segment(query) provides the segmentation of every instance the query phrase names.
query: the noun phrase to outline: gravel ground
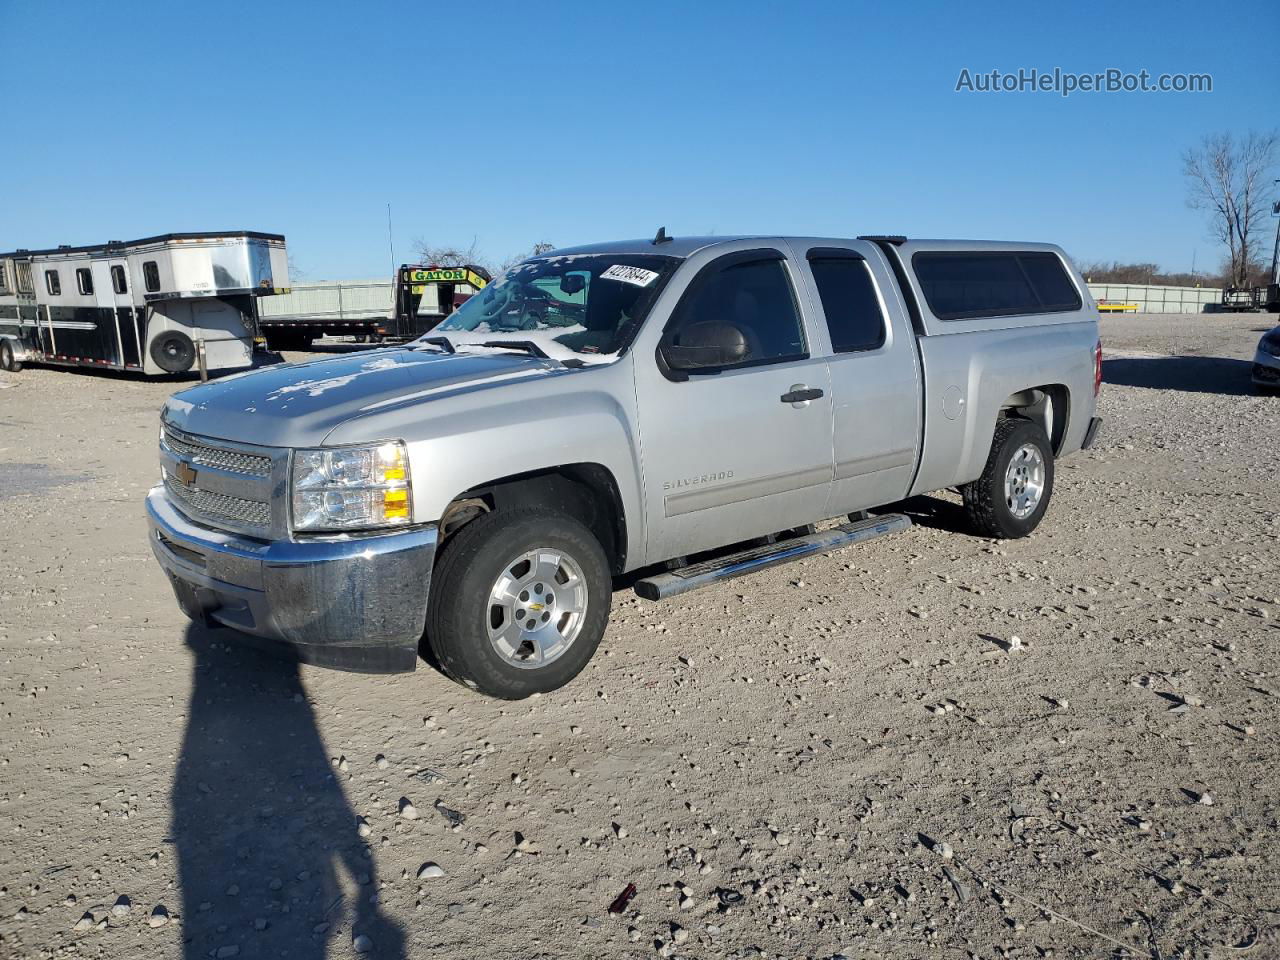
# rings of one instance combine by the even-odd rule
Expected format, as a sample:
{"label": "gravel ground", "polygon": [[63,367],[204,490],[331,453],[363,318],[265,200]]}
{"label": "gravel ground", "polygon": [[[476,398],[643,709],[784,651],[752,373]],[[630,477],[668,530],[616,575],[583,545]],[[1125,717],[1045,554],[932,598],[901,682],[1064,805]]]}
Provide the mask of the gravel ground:
{"label": "gravel ground", "polygon": [[[922,498],[909,505],[920,525],[909,533],[734,581],[657,606],[617,593],[610,632],[591,667],[565,691],[515,704],[484,700],[422,666],[415,675],[371,678],[297,666],[184,622],[147,547],[140,500],[156,478],[156,410],[177,384],[35,368],[0,379],[0,830],[0,956],[187,957],[574,957],[1112,957],[1279,957],[1280,761],[1280,502],[1275,477],[1280,401],[1248,395],[1247,362],[1267,317],[1106,317],[1105,427],[1095,449],[1062,462],[1049,518],[1033,538],[999,544],[960,533],[955,497]],[[638,893],[619,916],[607,907],[631,883]]]}

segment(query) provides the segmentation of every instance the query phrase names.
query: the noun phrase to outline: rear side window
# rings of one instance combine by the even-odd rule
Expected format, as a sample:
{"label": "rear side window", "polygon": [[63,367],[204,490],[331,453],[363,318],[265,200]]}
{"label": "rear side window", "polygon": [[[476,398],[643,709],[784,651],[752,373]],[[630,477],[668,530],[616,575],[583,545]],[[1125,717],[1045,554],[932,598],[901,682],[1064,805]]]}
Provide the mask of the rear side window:
{"label": "rear side window", "polygon": [[702,322],[726,322],[737,326],[744,334],[748,347],[747,359],[734,366],[758,365],[806,357],[806,345],[793,291],[782,260],[777,258],[741,261],[731,255],[729,265],[699,278],[677,307],[669,329],[677,334],[683,328]]}
{"label": "rear side window", "polygon": [[46,287],[50,296],[59,296],[61,293],[61,288],[60,277],[57,271],[51,269],[45,271]]}
{"label": "rear side window", "polygon": [[815,257],[810,259],[810,265],[819,293],[835,353],[843,353],[877,349],[885,343],[885,323],[870,273],[864,261],[860,259]]}
{"label": "rear side window", "polygon": [[6,264],[0,262],[0,292],[8,292],[9,288],[8,288]]}
{"label": "rear side window", "polygon": [[142,264],[143,270],[144,284],[146,292],[158,292],[160,289],[160,280],[157,261],[146,261]]}
{"label": "rear side window", "polygon": [[122,265],[113,265],[110,270],[113,290],[115,294],[123,294],[127,293],[127,282],[125,270]]}
{"label": "rear side window", "polygon": [[912,257],[912,265],[931,311],[941,320],[972,319],[1079,310],[1082,304],[1078,293],[1057,256],[1046,252],[1011,252],[919,252]]}
{"label": "rear side window", "polygon": [[85,296],[92,295],[94,291],[92,276],[89,268],[77,268],[75,272],[76,274],[77,287],[80,294]]}

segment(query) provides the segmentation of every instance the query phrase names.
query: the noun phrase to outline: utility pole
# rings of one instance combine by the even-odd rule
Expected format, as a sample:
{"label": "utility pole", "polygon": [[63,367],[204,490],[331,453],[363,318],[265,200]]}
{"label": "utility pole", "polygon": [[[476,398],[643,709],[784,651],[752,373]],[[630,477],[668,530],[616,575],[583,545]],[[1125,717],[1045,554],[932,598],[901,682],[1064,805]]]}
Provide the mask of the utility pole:
{"label": "utility pole", "polygon": [[[1272,212],[1273,216],[1277,218],[1276,238],[1273,250],[1273,261],[1271,271],[1271,284],[1280,284],[1280,248],[1280,199],[1273,202]],[[1273,181],[1280,186],[1280,178]]]}
{"label": "utility pole", "polygon": [[394,252],[394,245],[392,231],[392,226],[391,203],[387,202],[387,214],[388,236],[390,254],[391,274],[393,278],[396,276],[396,260]]}

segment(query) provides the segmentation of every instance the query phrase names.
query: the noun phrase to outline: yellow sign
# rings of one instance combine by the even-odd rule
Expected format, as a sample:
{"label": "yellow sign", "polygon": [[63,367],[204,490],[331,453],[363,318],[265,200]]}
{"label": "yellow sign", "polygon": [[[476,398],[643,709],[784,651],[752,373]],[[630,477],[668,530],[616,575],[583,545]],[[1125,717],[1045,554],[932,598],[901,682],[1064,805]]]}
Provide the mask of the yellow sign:
{"label": "yellow sign", "polygon": [[488,283],[474,271],[461,267],[457,268],[442,268],[430,270],[418,269],[411,269],[407,271],[407,280],[412,284],[422,284],[436,282],[467,283],[480,290]]}

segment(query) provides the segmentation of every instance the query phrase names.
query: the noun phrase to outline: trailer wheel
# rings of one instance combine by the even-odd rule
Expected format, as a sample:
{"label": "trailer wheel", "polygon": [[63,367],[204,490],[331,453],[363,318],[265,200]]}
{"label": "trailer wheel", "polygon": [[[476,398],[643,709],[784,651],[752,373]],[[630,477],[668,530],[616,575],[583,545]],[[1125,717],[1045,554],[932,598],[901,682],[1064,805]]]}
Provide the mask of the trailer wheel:
{"label": "trailer wheel", "polygon": [[163,370],[169,373],[182,373],[190,370],[195,361],[196,352],[195,347],[190,337],[180,331],[165,331],[157,336],[151,343],[150,352],[153,361]]}
{"label": "trailer wheel", "polygon": [[20,372],[23,368],[22,362],[18,361],[10,341],[7,338],[0,341],[0,369],[10,372]]}
{"label": "trailer wheel", "polygon": [[446,674],[473,690],[501,699],[520,699],[564,686],[582,671],[602,640],[608,621],[612,587],[606,553],[590,530],[573,519],[540,507],[488,512],[467,523],[447,540],[431,577],[426,634],[431,651]]}
{"label": "trailer wheel", "polygon": [[1005,539],[1024,538],[1039,525],[1049,505],[1054,482],[1054,458],[1047,437],[1039,425],[1023,418],[1009,417],[998,420],[987,462],[982,476],[962,487],[965,510],[976,533],[982,536]]}

